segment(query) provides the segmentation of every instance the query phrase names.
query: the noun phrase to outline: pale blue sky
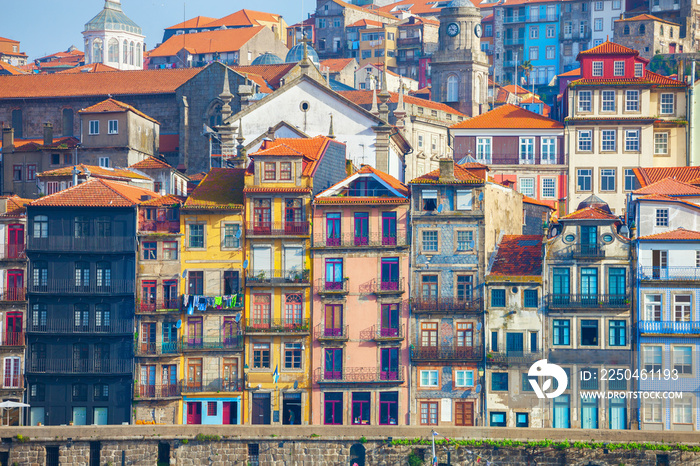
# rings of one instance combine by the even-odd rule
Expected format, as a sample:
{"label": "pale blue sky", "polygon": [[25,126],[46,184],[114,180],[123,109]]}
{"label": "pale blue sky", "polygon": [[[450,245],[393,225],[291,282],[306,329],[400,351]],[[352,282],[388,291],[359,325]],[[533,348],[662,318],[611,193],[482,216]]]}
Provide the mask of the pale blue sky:
{"label": "pale blue sky", "polygon": [[[0,18],[0,36],[21,41],[21,50],[29,55],[31,60],[56,52],[66,50],[71,44],[83,50],[82,32],[85,24],[101,10],[104,4],[104,0],[0,0],[4,11]],[[281,14],[288,24],[294,24],[304,18],[315,9],[316,0],[199,0],[121,0],[124,12],[141,27],[146,37],[146,44],[149,50],[162,40],[163,29],[183,21],[183,4],[188,19],[195,16],[205,16],[220,18],[243,8]],[[302,2],[304,12],[302,16]]]}

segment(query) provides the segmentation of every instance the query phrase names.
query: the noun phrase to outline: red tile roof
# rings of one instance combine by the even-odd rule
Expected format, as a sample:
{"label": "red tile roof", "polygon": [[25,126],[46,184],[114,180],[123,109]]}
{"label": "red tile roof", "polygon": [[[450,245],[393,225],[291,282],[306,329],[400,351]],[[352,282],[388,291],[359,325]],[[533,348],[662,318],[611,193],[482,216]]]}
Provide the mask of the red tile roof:
{"label": "red tile roof", "polygon": [[238,28],[178,35],[172,36],[166,41],[151,52],[150,57],[167,57],[174,56],[179,52],[184,49],[191,54],[224,53],[238,51],[248,42],[259,33],[260,33],[265,26],[255,26],[247,28]]}
{"label": "red tile roof", "polygon": [[173,167],[167,163],[162,159],[150,156],[145,159],[130,166],[129,168],[140,169],[138,170],[147,169],[172,169]]}
{"label": "red tile roof", "polygon": [[[464,115],[445,104],[424,99],[409,95],[404,95],[404,102],[411,105],[438,110],[453,114],[453,115],[464,116]],[[354,91],[340,91],[339,94],[356,104],[362,106],[372,105],[373,91],[369,90],[356,90]],[[398,103],[398,93],[390,92],[390,98],[388,102],[393,103]]]}
{"label": "red tile roof", "polygon": [[542,275],[542,268],[543,252],[542,245],[543,237],[540,235],[506,235],[502,239],[498,247],[497,253],[490,272],[488,276],[538,276]]}
{"label": "red tile roof", "polygon": [[694,166],[692,167],[642,167],[633,169],[641,187],[644,187],[667,178],[672,178],[686,183],[690,183],[700,177],[700,166]]}
{"label": "red tile roof", "polygon": [[[41,198],[32,202],[31,206],[80,207],[130,207],[160,195],[150,190],[114,181],[109,181],[100,178],[96,178],[83,183]],[[144,200],[143,196],[151,196]]]}
{"label": "red tile roof", "polygon": [[164,196],[160,196],[144,202],[141,202],[140,205],[145,206],[153,207],[181,205],[185,200],[187,198],[170,194],[169,194]]}
{"label": "red tile roof", "polygon": [[592,206],[590,206],[569,214],[560,218],[559,220],[589,220],[593,219],[598,220],[619,220],[617,216],[607,213],[602,210]]}
{"label": "red tile roof", "polygon": [[454,172],[455,180],[451,181],[439,181],[440,170],[438,169],[432,171],[426,174],[416,178],[410,181],[409,184],[477,184],[484,183],[484,179],[480,177],[471,170],[455,163],[454,166]]}
{"label": "red tile roof", "polygon": [[156,120],[138,110],[134,107],[128,104],[116,100],[112,98],[108,99],[86,108],[79,110],[79,113],[83,114],[104,113],[122,113],[127,111],[131,111],[136,114],[148,120],[159,124],[160,123]]}
{"label": "red tile roof", "polygon": [[149,177],[142,175],[130,170],[121,168],[107,168],[91,165],[79,164],[74,166],[72,165],[42,172],[36,175],[41,178],[61,177],[72,176],[73,169],[77,168],[81,175],[89,171],[91,175],[97,178],[130,179],[147,180],[151,180]]}
{"label": "red tile roof", "polygon": [[[273,141],[269,141],[257,152],[248,155],[253,159],[256,155],[274,148],[280,145],[284,145],[294,151],[303,155],[303,170],[302,174],[306,176],[311,175],[316,167],[316,163],[319,159],[332,139],[322,135],[311,138],[278,138]],[[284,150],[288,150],[286,147]]]}
{"label": "red tile roof", "polygon": [[391,12],[410,11],[413,15],[430,14],[436,16],[439,14],[442,8],[436,6],[437,2],[434,0],[401,0],[378,8],[373,9],[376,11],[380,11],[389,13]]}
{"label": "red tile roof", "polygon": [[34,199],[28,199],[20,198],[17,194],[6,198],[6,209],[4,213],[0,215],[7,217],[16,217],[25,214],[26,210],[26,205],[32,202]]}
{"label": "red tile roof", "polygon": [[0,76],[0,99],[43,98],[75,97],[80,96],[134,95],[175,93],[176,89],[202,71],[205,68],[182,68],[178,69],[121,71],[97,73],[72,73],[32,74],[17,76]]}
{"label": "red tile roof", "polygon": [[554,201],[549,201],[537,200],[533,198],[527,196],[523,196],[523,203],[525,203],[542,206],[550,208],[552,210],[556,210]]}
{"label": "red tile roof", "polygon": [[262,22],[278,22],[281,15],[245,9],[243,9],[224,17],[207,23],[205,27],[219,27],[224,26],[228,27],[255,26],[260,26]]}
{"label": "red tile roof", "polygon": [[563,129],[563,124],[557,121],[511,104],[505,104],[488,112],[456,124],[450,127],[453,129]]}
{"label": "red tile roof", "polygon": [[265,149],[261,149],[250,155],[253,156],[257,156],[261,155],[266,156],[284,156],[301,157],[304,155],[285,144],[279,144]]}
{"label": "red tile roof", "polygon": [[649,14],[642,14],[629,18],[615,20],[615,22],[626,22],[647,21],[656,21],[676,26],[680,26],[680,24],[665,20]]}
{"label": "red tile roof", "polygon": [[206,178],[207,172],[199,172],[201,173],[194,174],[189,176],[191,182],[192,181],[200,181],[204,179],[205,176]]}
{"label": "red tile roof", "polygon": [[165,28],[166,30],[177,29],[198,28],[203,27],[207,24],[212,22],[216,20],[216,18],[212,18],[203,16],[197,16],[187,20],[183,22],[167,28]]}
{"label": "red tile roof", "polygon": [[220,168],[212,168],[197,186],[185,201],[184,208],[203,209],[232,209],[236,210],[243,209],[243,205],[244,169]]}
{"label": "red tile roof", "polygon": [[395,21],[397,18],[389,13],[383,9],[366,8],[345,2],[341,0],[332,0],[339,5],[345,8],[349,8],[358,11],[374,14],[374,15]]}
{"label": "red tile roof", "polygon": [[342,58],[338,59],[327,59],[320,62],[320,67],[324,72],[327,68],[330,73],[336,72],[340,72],[352,62],[355,58]]}
{"label": "red tile roof", "polygon": [[94,63],[81,66],[78,66],[57,72],[60,73],[66,74],[71,73],[81,73],[119,71],[118,69],[101,63]]}
{"label": "red tile roof", "polygon": [[385,24],[377,21],[362,19],[360,20],[347,26],[348,28],[353,27],[360,27],[364,28],[371,27],[377,27],[382,28]]}
{"label": "red tile roof", "polygon": [[405,196],[409,196],[409,189],[407,185],[387,173],[378,170],[368,165],[364,165],[355,173],[367,174],[372,173],[378,177],[387,184],[400,193]]}
{"label": "red tile roof", "polygon": [[636,190],[633,194],[643,195],[650,194],[660,194],[668,196],[700,196],[700,187],[672,178],[666,178]]}
{"label": "red tile roof", "polygon": [[515,94],[517,90],[517,95],[524,94],[531,94],[531,92],[524,88],[520,86],[515,86],[511,84],[512,85],[509,85],[503,86],[503,89],[510,93]]}
{"label": "red tile roof", "polygon": [[691,230],[687,230],[683,228],[679,228],[674,230],[666,232],[658,233],[650,235],[642,236],[637,239],[641,240],[663,240],[700,241],[700,232],[695,231]]}
{"label": "red tile roof", "polygon": [[54,139],[52,144],[47,146],[43,145],[43,139],[14,139],[15,152],[32,152],[42,150],[48,150],[52,149],[57,150],[65,150],[75,148],[80,142],[78,138],[68,136]]}
{"label": "red tile roof", "polygon": [[246,193],[269,192],[270,193],[309,193],[312,191],[311,188],[297,187],[278,187],[270,186],[266,187],[262,186],[253,186],[244,188],[243,192]]}
{"label": "red tile roof", "polygon": [[9,74],[12,75],[22,75],[27,74],[25,71],[21,70],[10,64],[3,61],[0,61],[0,70],[4,71]]}
{"label": "red tile roof", "polygon": [[613,42],[607,40],[599,45],[590,49],[583,51],[579,52],[577,59],[578,61],[581,55],[632,55],[639,56],[639,51],[635,50]]}
{"label": "red tile roof", "polygon": [[581,75],[581,70],[582,69],[578,68],[560,74],[557,76],[562,77],[580,77]]}
{"label": "red tile roof", "polygon": [[261,76],[271,89],[277,89],[281,84],[281,80],[298,64],[294,63],[283,63],[285,64],[263,65],[257,65],[239,66],[231,67],[233,70],[242,74],[248,73]]}

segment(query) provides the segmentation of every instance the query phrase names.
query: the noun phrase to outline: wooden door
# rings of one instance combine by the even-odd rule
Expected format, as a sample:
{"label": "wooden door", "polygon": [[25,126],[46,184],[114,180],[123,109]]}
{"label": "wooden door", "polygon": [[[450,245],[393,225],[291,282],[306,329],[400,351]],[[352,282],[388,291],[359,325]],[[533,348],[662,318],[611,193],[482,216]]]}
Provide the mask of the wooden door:
{"label": "wooden door", "polygon": [[474,426],[473,411],[473,402],[456,402],[455,413],[455,425],[462,426]]}
{"label": "wooden door", "polygon": [[187,402],[187,424],[201,424],[201,402]]}

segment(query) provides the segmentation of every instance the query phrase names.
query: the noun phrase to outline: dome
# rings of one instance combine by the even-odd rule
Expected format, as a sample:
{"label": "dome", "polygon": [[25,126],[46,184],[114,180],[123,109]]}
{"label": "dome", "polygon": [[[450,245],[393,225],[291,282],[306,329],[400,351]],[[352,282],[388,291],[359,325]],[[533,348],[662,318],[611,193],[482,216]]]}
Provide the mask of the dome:
{"label": "dome", "polygon": [[606,202],[600,198],[594,195],[592,195],[580,202],[576,210],[580,210],[589,207],[594,207],[603,211],[607,213],[612,214],[611,210]]}
{"label": "dome", "polygon": [[100,31],[104,30],[121,31],[142,35],[142,31],[140,27],[125,15],[122,10],[120,0],[106,0],[103,10],[99,13],[87,23],[85,25],[85,31]]}
{"label": "dome", "polygon": [[280,64],[284,63],[282,59],[276,55],[268,52],[261,55],[257,57],[252,61],[251,65],[269,65]]}
{"label": "dome", "polygon": [[462,7],[474,7],[474,4],[469,0],[452,0],[452,1],[448,6],[449,8]]}
{"label": "dome", "polygon": [[[299,43],[290,49],[290,50],[286,56],[285,61],[287,63],[296,63],[302,60],[304,55],[304,51],[302,47],[304,47],[306,43]],[[314,49],[310,45],[307,48],[307,53],[309,58],[316,66],[320,66],[320,61],[318,55]]]}

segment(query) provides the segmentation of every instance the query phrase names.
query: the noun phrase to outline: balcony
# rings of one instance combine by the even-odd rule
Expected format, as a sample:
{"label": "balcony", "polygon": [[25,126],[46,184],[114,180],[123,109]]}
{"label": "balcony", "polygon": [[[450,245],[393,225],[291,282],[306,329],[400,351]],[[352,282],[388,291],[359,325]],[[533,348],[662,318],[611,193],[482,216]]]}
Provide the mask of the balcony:
{"label": "balcony", "polygon": [[547,305],[550,310],[565,310],[588,309],[626,309],[630,307],[630,300],[628,295],[590,294],[562,294],[558,295],[547,295]]}
{"label": "balcony", "polygon": [[42,373],[62,375],[75,374],[132,374],[133,362],[131,359],[75,359],[65,358],[63,359],[29,359],[27,366],[27,373]]}
{"label": "balcony", "polygon": [[335,248],[359,248],[364,250],[369,247],[380,248],[408,247],[406,231],[404,230],[387,234],[370,234],[366,236],[356,236],[352,233],[343,233],[338,236],[329,237],[324,234],[315,234],[313,237],[313,247],[326,249]]}
{"label": "balcony", "polygon": [[360,293],[382,295],[388,295],[403,294],[405,290],[404,278],[389,280],[379,279],[373,279],[369,282],[360,286]]}
{"label": "balcony", "polygon": [[30,283],[28,287],[29,293],[46,294],[108,295],[127,294],[134,294],[134,280],[107,280],[104,285],[99,286],[94,282],[83,285],[76,284],[75,280],[69,279],[50,279],[44,284],[37,285]]}
{"label": "balcony", "polygon": [[347,325],[336,328],[326,328],[325,323],[319,323],[314,329],[314,335],[317,340],[323,342],[343,342],[348,340],[348,327]]}
{"label": "balcony", "polygon": [[597,244],[576,244],[571,247],[574,259],[589,259],[593,260],[600,259],[605,257],[605,253],[603,249]]}
{"label": "balcony", "polygon": [[457,346],[453,345],[433,346],[412,346],[410,350],[412,361],[431,362],[465,362],[463,361],[475,362],[483,360],[483,351],[482,347],[476,346]]}
{"label": "balcony", "polygon": [[489,165],[493,164],[496,165],[547,165],[564,164],[564,157],[561,153],[550,158],[543,158],[540,156],[527,158],[516,150],[510,153],[504,153],[496,154],[488,153],[483,156],[477,158],[477,162]]}
{"label": "balcony", "polygon": [[296,319],[292,321],[285,319],[254,319],[248,319],[245,331],[246,334],[254,334],[261,335],[263,334],[270,335],[291,334],[296,335],[309,333],[309,319]]}
{"label": "balcony", "polygon": [[310,269],[285,270],[266,270],[264,271],[248,269],[246,273],[246,286],[298,286],[310,286]]}
{"label": "balcony", "polygon": [[372,329],[374,334],[373,339],[376,341],[381,342],[402,341],[405,337],[404,328],[404,324],[399,324],[398,327],[377,327]]}
{"label": "balcony", "polygon": [[172,299],[165,299],[156,301],[146,302],[143,301],[137,302],[136,310],[136,314],[170,313],[180,313],[180,301],[177,297]]}
{"label": "balcony", "polygon": [[505,38],[504,41],[504,45],[506,46],[523,45],[524,43],[524,38]]}
{"label": "balcony", "polygon": [[638,327],[641,334],[677,334],[696,335],[700,334],[700,321],[688,321],[684,322],[672,321],[640,321]]}
{"label": "balcony", "polygon": [[524,14],[522,15],[518,15],[504,16],[503,19],[504,24],[511,24],[528,21],[528,15]]}
{"label": "balcony", "polygon": [[24,332],[18,332],[4,331],[0,336],[0,346],[7,347],[21,347],[25,345]]}
{"label": "balcony", "polygon": [[514,366],[521,365],[530,365],[544,357],[542,352],[518,351],[511,351],[507,350],[503,352],[492,352],[487,350],[486,360],[487,364],[496,365]]}
{"label": "balcony", "polygon": [[161,399],[176,398],[180,396],[182,391],[182,387],[179,383],[171,384],[161,384],[145,385],[135,382],[134,385],[134,399],[138,399],[142,400],[147,399]]}
{"label": "balcony", "polygon": [[141,357],[158,356],[178,356],[179,348],[178,342],[150,342],[148,343],[138,342],[134,344],[134,354]]}
{"label": "balcony", "polygon": [[246,236],[249,237],[293,236],[308,236],[310,230],[308,222],[263,222],[261,223],[249,222],[246,227]]}
{"label": "balcony", "polygon": [[145,220],[140,222],[139,223],[139,232],[146,233],[150,232],[159,233],[180,233],[180,224],[179,220]]}
{"label": "balcony", "polygon": [[0,248],[0,260],[26,260],[25,248],[25,244],[5,244],[3,248]]}
{"label": "balcony", "polygon": [[233,336],[211,336],[183,337],[180,341],[180,347],[182,351],[222,350],[231,351],[242,351],[244,348],[244,339],[243,335],[237,335]]}
{"label": "balcony", "polygon": [[340,371],[330,371],[323,368],[316,368],[314,372],[314,382],[321,384],[346,384],[363,383],[386,384],[399,384],[404,382],[404,367],[400,366],[392,370],[386,371],[372,367],[347,367]]}
{"label": "balcony", "polygon": [[560,40],[570,40],[583,41],[587,41],[591,39],[591,28],[585,28],[583,32],[579,30],[566,33],[562,28],[560,34]]}
{"label": "balcony", "polygon": [[192,380],[182,382],[181,385],[182,393],[222,392],[239,392],[243,390],[243,381],[240,379],[233,379],[231,380],[219,378],[214,379]]}
{"label": "balcony", "polygon": [[57,319],[53,318],[49,319],[45,322],[33,322],[31,318],[27,323],[27,333],[54,334],[134,334],[134,322],[131,320],[115,320],[111,319],[105,322],[99,322],[104,325],[97,325],[95,319],[91,319],[88,325],[76,325],[74,320],[70,317],[63,319]]}
{"label": "balcony", "polygon": [[[201,312],[212,312],[216,311],[225,312],[236,312],[243,309],[244,301],[244,293],[242,289],[238,289],[234,294],[219,296],[190,295],[192,302],[192,310],[194,313]],[[204,302],[205,309],[201,308],[202,299]],[[221,302],[217,304],[217,298],[221,298]],[[199,300],[194,301],[195,297]],[[189,303],[187,307],[189,311]]]}
{"label": "balcony", "polygon": [[448,313],[465,314],[480,314],[483,310],[483,301],[481,297],[468,300],[461,300],[454,298],[435,298],[433,299],[420,297],[418,298],[410,298],[409,303],[411,307],[411,312],[415,314],[423,314],[427,313],[432,314]]}
{"label": "balcony", "polygon": [[26,291],[24,287],[8,287],[3,290],[0,294],[0,301],[11,302],[20,302],[26,300]]}
{"label": "balcony", "polygon": [[559,21],[559,14],[555,13],[553,14],[537,15],[533,17],[530,18],[530,22],[555,22]]}
{"label": "balcony", "polygon": [[43,238],[37,238],[29,235],[27,247],[27,251],[41,251],[54,253],[59,252],[79,252],[102,253],[136,253],[136,238],[133,236],[106,236],[102,237],[94,236],[81,237],[67,236],[50,236]]}
{"label": "balcony", "polygon": [[397,47],[400,48],[412,46],[419,46],[423,43],[421,37],[407,37],[405,38],[399,38],[397,41]]}
{"label": "balcony", "polygon": [[642,266],[638,268],[638,276],[641,281],[652,281],[656,280],[663,281],[686,282],[691,282],[700,281],[700,268],[694,267],[658,267]]}
{"label": "balcony", "polygon": [[348,280],[343,279],[343,280],[335,282],[329,282],[322,278],[316,281],[315,290],[316,294],[323,296],[340,296],[348,294]]}

